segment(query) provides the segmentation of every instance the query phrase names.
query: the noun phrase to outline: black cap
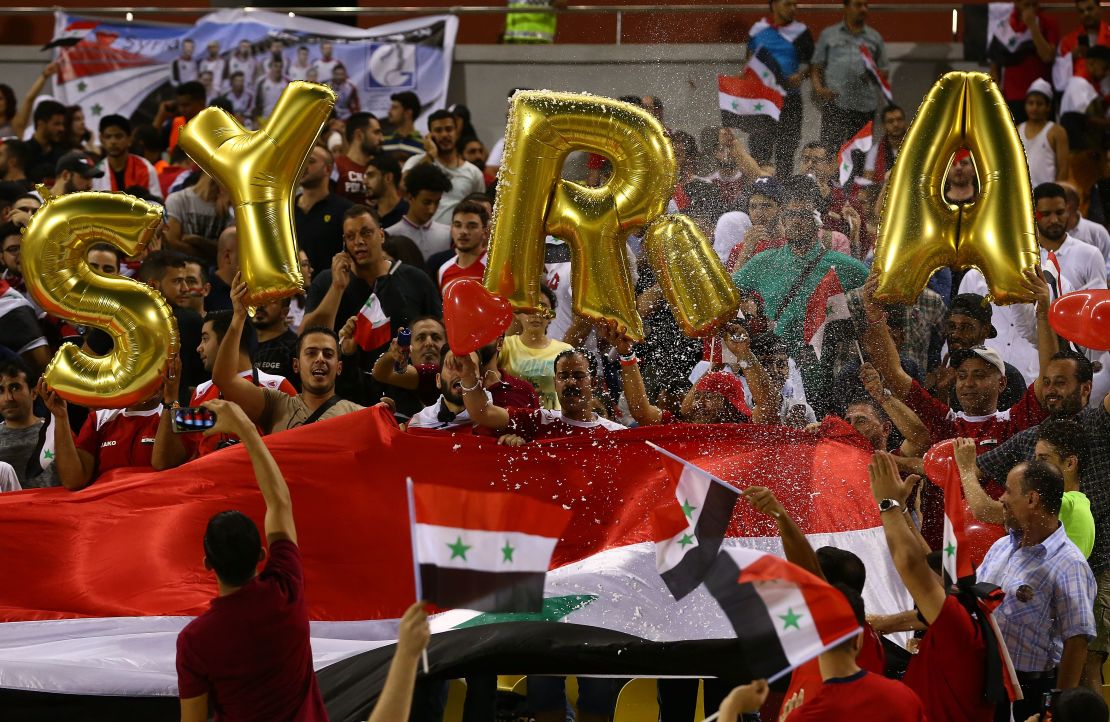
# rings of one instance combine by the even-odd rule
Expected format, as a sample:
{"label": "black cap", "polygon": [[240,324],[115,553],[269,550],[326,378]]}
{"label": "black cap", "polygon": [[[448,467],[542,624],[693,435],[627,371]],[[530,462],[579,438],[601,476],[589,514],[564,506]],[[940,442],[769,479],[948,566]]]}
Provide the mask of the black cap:
{"label": "black cap", "polygon": [[748,198],[756,195],[760,195],[771,199],[780,204],[783,202],[783,193],[782,186],[776,178],[772,176],[764,176],[758,178],[753,182],[748,194]]}
{"label": "black cap", "polygon": [[949,308],[949,315],[955,314],[966,315],[990,326],[987,338],[993,338],[997,336],[997,331],[992,323],[992,308],[981,294],[965,293],[956,295]]}
{"label": "black cap", "polygon": [[79,174],[88,179],[99,178],[104,176],[104,171],[97,168],[94,163],[87,154],[81,151],[72,151],[62,156],[58,161],[55,168],[55,175],[59,175],[64,171],[69,171]]}

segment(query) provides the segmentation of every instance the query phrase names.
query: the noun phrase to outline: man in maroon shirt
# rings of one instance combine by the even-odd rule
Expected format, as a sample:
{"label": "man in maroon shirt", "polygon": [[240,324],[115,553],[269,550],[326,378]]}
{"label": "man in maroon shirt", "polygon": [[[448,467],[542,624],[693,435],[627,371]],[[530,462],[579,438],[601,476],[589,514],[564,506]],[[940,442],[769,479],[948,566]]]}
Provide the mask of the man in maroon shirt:
{"label": "man in maroon shirt", "polygon": [[1034,80],[1040,78],[1051,81],[1052,66],[1060,36],[1059,27],[1055,19],[1040,10],[1038,0],[1015,0],[1013,10],[1005,22],[993,30],[991,43],[988,52],[991,63],[991,77],[1002,86],[1002,92],[1016,124],[1027,120],[1023,102],[1028,89]]}
{"label": "man in maroon shirt", "polygon": [[310,722],[328,720],[313,668],[304,578],[289,490],[277,465],[252,422],[238,405],[224,400],[213,400],[203,405],[216,413],[216,425],[205,433],[237,435],[251,459],[258,484],[266,503],[265,530],[270,555],[261,574],[256,572],[258,563],[267,558],[253,520],[238,511],[224,511],[210,518],[204,537],[205,567],[215,573],[219,590],[209,609],[182,629],[177,641],[177,670],[182,722],[205,722],[211,708],[217,721],[241,720]]}

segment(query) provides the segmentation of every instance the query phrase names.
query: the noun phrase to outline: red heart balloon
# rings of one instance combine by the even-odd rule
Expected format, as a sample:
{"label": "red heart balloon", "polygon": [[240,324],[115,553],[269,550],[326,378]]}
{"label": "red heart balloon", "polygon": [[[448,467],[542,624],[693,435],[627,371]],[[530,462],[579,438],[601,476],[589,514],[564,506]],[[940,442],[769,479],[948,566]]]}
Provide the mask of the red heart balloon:
{"label": "red heart balloon", "polygon": [[512,322],[513,312],[510,304],[505,298],[492,294],[477,280],[463,278],[450,283],[444,291],[443,311],[449,346],[454,354],[469,354],[490,343],[496,341]]}
{"label": "red heart balloon", "polygon": [[937,443],[930,448],[923,458],[925,474],[932,483],[943,489],[949,468],[955,466],[954,449],[954,439],[949,439]]}
{"label": "red heart balloon", "polygon": [[1102,289],[1094,289],[1074,292],[1061,296],[1052,303],[1049,314],[1050,324],[1057,333],[1067,339],[1085,347],[1097,350],[1110,350],[1110,290]]}

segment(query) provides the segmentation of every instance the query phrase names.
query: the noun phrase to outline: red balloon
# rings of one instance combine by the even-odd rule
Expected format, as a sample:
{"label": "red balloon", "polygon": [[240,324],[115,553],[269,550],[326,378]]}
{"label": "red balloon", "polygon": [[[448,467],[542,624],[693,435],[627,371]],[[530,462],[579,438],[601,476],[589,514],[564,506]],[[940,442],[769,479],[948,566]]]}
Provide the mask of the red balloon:
{"label": "red balloon", "polygon": [[1110,350],[1110,290],[1102,289],[1094,289],[1074,292],[1061,296],[1052,303],[1049,314],[1050,324],[1057,333],[1067,339],[1085,347],[1097,350]]}
{"label": "red balloon", "polygon": [[502,297],[492,294],[477,280],[463,278],[450,283],[444,293],[443,311],[449,346],[454,354],[469,354],[490,343],[496,341],[512,322],[513,312],[510,303]]}
{"label": "red balloon", "polygon": [[1005,535],[1005,530],[1002,526],[975,521],[968,511],[967,516],[969,520],[965,528],[965,538],[964,542],[970,548],[970,557],[972,565],[976,567],[980,566],[986,554],[996,541]]}
{"label": "red balloon", "polygon": [[955,463],[954,452],[954,439],[947,439],[932,446],[924,456],[924,468],[927,478],[942,489],[950,467],[954,467]]}

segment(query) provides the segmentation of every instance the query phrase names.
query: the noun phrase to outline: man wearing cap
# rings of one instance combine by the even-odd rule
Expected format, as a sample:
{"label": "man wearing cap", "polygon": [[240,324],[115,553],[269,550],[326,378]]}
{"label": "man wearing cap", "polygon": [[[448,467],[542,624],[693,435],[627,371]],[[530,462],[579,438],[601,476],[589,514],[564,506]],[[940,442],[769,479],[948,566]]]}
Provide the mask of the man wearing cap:
{"label": "man wearing cap", "polygon": [[59,196],[71,193],[91,190],[93,185],[92,180],[104,176],[104,172],[98,169],[85,152],[81,151],[71,151],[62,156],[57,163],[55,169],[55,182],[50,192],[55,196]]}
{"label": "man wearing cap", "polygon": [[816,216],[818,190],[814,181],[806,176],[793,176],[784,185],[782,219],[786,245],[757,253],[731,277],[739,289],[759,292],[764,299],[768,317],[776,333],[786,344],[791,357],[801,361],[806,397],[822,413],[827,405],[824,371],[803,339],[803,324],[808,303],[816,287],[832,268],[845,291],[857,288],[863,284],[867,275],[867,267],[850,256],[830,250],[818,241],[819,226]]}
{"label": "man wearing cap", "polygon": [[[1007,385],[1005,363],[997,351],[982,345],[962,346],[950,352],[950,365],[955,371],[955,393],[962,407],[958,412],[930,394],[904,371],[898,361],[897,350],[884,324],[880,322],[882,314],[872,299],[865,307],[868,320],[865,342],[869,355],[884,381],[888,393],[901,400],[920,418],[929,432],[933,443],[956,437],[969,437],[975,440],[977,452],[982,453],[994,448],[1015,434],[1040,423],[1048,414],[1042,403],[1045,380],[1038,372],[1035,382],[1027,388],[1019,401],[1010,408],[998,411],[999,394]],[[1050,299],[1048,284],[1036,271],[1028,271],[1025,276],[1027,288],[1036,298],[1039,368],[1047,368],[1053,356],[1059,349],[1058,339],[1048,322]],[[922,491],[922,533],[933,548],[938,548],[943,534],[943,495],[937,485],[925,485]]]}
{"label": "man wearing cap", "polygon": [[1041,183],[1058,181],[1068,177],[1069,146],[1066,132],[1061,127],[1049,120],[1052,109],[1052,88],[1048,82],[1038,77],[1030,86],[1025,99],[1025,107],[1027,120],[1018,126],[1018,131],[1027,156],[1031,185],[1035,187]]}
{"label": "man wearing cap", "polygon": [[163,198],[157,172],[152,164],[143,157],[129,152],[131,141],[131,123],[125,116],[114,114],[102,117],[99,123],[100,142],[106,157],[95,166],[102,173],[93,181],[92,190],[119,192],[135,186],[144,188],[155,198]]}

